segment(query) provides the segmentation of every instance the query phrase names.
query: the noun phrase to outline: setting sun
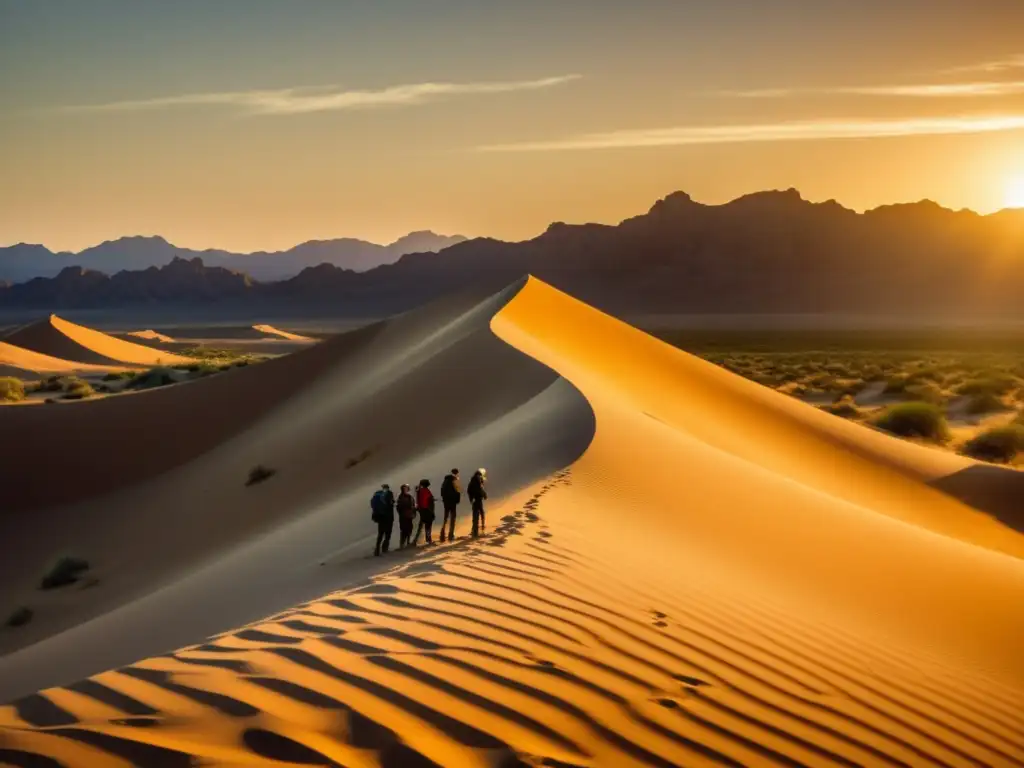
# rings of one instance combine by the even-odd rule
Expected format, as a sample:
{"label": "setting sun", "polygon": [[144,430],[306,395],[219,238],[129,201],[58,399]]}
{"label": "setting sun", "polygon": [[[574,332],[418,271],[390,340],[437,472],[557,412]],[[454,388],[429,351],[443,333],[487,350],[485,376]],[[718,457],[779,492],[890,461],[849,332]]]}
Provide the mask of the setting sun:
{"label": "setting sun", "polygon": [[1006,185],[1004,203],[1007,208],[1024,208],[1024,174],[1013,178],[1008,181]]}

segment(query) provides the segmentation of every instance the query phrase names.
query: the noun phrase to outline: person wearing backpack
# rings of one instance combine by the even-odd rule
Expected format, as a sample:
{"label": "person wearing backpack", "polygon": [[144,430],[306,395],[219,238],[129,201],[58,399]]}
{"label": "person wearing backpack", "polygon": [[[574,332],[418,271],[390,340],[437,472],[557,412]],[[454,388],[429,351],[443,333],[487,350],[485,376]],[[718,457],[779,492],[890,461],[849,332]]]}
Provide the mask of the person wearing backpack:
{"label": "person wearing backpack", "polygon": [[400,531],[400,542],[399,546],[402,550],[411,543],[413,524],[416,514],[416,505],[414,497],[410,492],[410,488],[408,484],[403,484],[400,489],[400,493],[396,502],[396,506]]}
{"label": "person wearing backpack", "polygon": [[475,472],[467,488],[467,494],[471,502],[472,514],[472,537],[478,537],[480,529],[485,529],[485,514],[483,501],[487,499],[486,486],[486,470],[482,468]]}
{"label": "person wearing backpack", "polygon": [[421,531],[425,531],[425,541],[428,545],[432,544],[432,527],[435,517],[435,499],[430,487],[430,479],[423,479],[418,486],[416,496],[416,505],[419,516],[419,524],[412,542],[415,546],[418,542]]}
{"label": "person wearing backpack", "polygon": [[458,468],[453,468],[450,474],[446,475],[443,481],[441,489],[441,495],[444,513],[439,539],[443,543],[445,539],[445,526],[449,524],[448,533],[448,539],[453,542],[455,538],[454,532],[457,507],[461,500],[461,488],[459,478],[459,472]]}
{"label": "person wearing backpack", "polygon": [[378,529],[375,551],[375,557],[388,552],[394,524],[394,513],[395,499],[388,484],[383,484],[380,489],[373,496],[371,500],[372,518],[373,522],[377,523]]}

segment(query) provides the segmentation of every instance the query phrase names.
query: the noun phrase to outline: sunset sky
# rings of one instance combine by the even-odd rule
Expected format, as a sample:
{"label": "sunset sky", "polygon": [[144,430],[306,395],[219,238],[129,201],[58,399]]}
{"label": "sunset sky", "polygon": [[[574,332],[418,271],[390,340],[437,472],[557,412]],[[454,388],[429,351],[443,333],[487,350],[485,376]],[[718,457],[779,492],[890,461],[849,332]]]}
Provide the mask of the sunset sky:
{"label": "sunset sky", "polygon": [[159,234],[182,246],[246,250],[286,248],[304,240],[351,236],[386,242],[414,229],[521,239],[539,234],[552,220],[613,222],[641,212],[670,191],[685,190],[701,202],[718,203],[759,189],[796,187],[810,200],[836,199],[854,209],[931,197],[946,206],[987,212],[1024,202],[1024,0],[515,0],[0,0],[0,245],[24,241],[73,250],[127,234]]}

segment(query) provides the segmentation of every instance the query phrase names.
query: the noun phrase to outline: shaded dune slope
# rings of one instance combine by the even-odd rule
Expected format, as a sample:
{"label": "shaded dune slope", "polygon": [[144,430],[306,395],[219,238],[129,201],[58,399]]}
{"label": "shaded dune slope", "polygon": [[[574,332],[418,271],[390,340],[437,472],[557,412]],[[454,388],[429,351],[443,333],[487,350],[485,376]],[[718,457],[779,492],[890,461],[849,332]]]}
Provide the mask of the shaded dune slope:
{"label": "shaded dune slope", "polygon": [[0,341],[0,376],[12,376],[19,379],[30,380],[52,375],[79,373],[105,373],[120,367],[116,366],[93,365],[68,361],[15,346],[6,342]]}
{"label": "shaded dune slope", "polygon": [[[324,560],[356,580],[335,590],[295,589],[289,608],[238,621],[233,629],[136,663],[110,661],[107,671],[77,682],[65,657],[87,648],[95,667],[113,631],[84,625],[6,658],[28,668],[47,660],[63,667],[32,679],[60,685],[34,694],[29,675],[4,690],[28,694],[0,710],[0,756],[20,765],[49,757],[57,765],[189,765],[196,758],[220,765],[512,766],[751,765],[1007,766],[1024,764],[1024,663],[1018,649],[1024,630],[1024,570],[1018,530],[971,504],[1006,505],[1021,488],[1016,475],[979,473],[974,462],[918,448],[828,416],[698,361],[531,279],[513,298],[480,308],[497,337],[563,377],[487,427],[515,488],[535,472],[546,476],[491,508],[492,535],[362,570],[341,552]],[[300,559],[285,556],[338,522],[329,504],[209,565],[172,599],[161,592],[150,596],[151,613],[128,606],[112,614],[129,635],[141,616],[170,641],[182,635],[175,619],[228,573],[244,574],[255,592],[283,580]],[[950,479],[972,475],[970,494],[950,487]],[[460,377],[447,368],[432,380],[452,387]],[[580,453],[566,470],[542,469]],[[404,339],[404,356],[421,347]],[[1,659],[0,674],[18,673]],[[347,501],[365,504],[363,489]]]}
{"label": "shaded dune slope", "polygon": [[[40,481],[54,471],[52,466],[37,470],[36,481],[16,480],[20,499],[37,502],[37,508],[13,509],[0,518],[0,537],[21,549],[18,561],[0,562],[4,603],[30,595],[40,572],[54,555],[71,550],[98,564],[102,587],[79,593],[59,611],[44,612],[15,637],[21,650],[0,659],[0,698],[80,676],[180,644],[289,604],[306,587],[322,593],[320,561],[344,562],[373,548],[366,497],[380,481],[415,483],[421,477],[439,478],[452,466],[486,465],[496,474],[496,492],[521,486],[569,463],[584,450],[593,432],[593,417],[585,401],[551,371],[494,337],[488,321],[517,290],[518,286],[483,301],[473,296],[454,298],[338,338],[289,357],[172,388],[83,405],[74,430],[114,432],[102,446],[107,460],[60,466],[83,484],[106,467],[103,488],[96,482],[69,503],[38,509]],[[21,437],[42,445],[69,422],[18,420]],[[250,468],[259,463],[273,467],[278,474],[257,487],[244,486]],[[201,444],[186,430],[160,441],[161,427],[180,429],[182,419],[203,433]],[[152,454],[125,440],[126,433],[141,434],[153,433]],[[12,480],[33,467],[13,456]],[[161,627],[168,604],[181,619],[170,627]],[[280,390],[298,378],[307,383],[286,398]],[[252,401],[269,398],[274,391],[276,400],[254,415]],[[509,452],[511,444],[534,445],[537,451]],[[147,407],[128,403],[156,397]],[[224,433],[228,422],[238,429],[232,437]],[[113,631],[120,639],[114,644],[103,639]],[[137,482],[144,470],[151,479]]]}
{"label": "shaded dune slope", "polygon": [[135,365],[150,366],[163,364],[168,365],[191,362],[191,360],[171,353],[121,339],[81,326],[52,315],[48,318],[14,330],[4,338],[5,342],[27,350],[76,363],[96,365]]}

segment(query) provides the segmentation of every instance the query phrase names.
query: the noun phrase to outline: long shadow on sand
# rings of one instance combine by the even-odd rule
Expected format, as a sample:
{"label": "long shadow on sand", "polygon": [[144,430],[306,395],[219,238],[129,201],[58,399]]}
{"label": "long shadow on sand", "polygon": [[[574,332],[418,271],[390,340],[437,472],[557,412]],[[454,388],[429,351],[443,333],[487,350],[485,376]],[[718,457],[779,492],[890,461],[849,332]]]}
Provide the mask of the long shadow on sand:
{"label": "long shadow on sand", "polygon": [[991,515],[1005,525],[1019,532],[1024,532],[1024,472],[993,465],[977,464],[942,478],[929,484],[934,488],[974,508]]}

